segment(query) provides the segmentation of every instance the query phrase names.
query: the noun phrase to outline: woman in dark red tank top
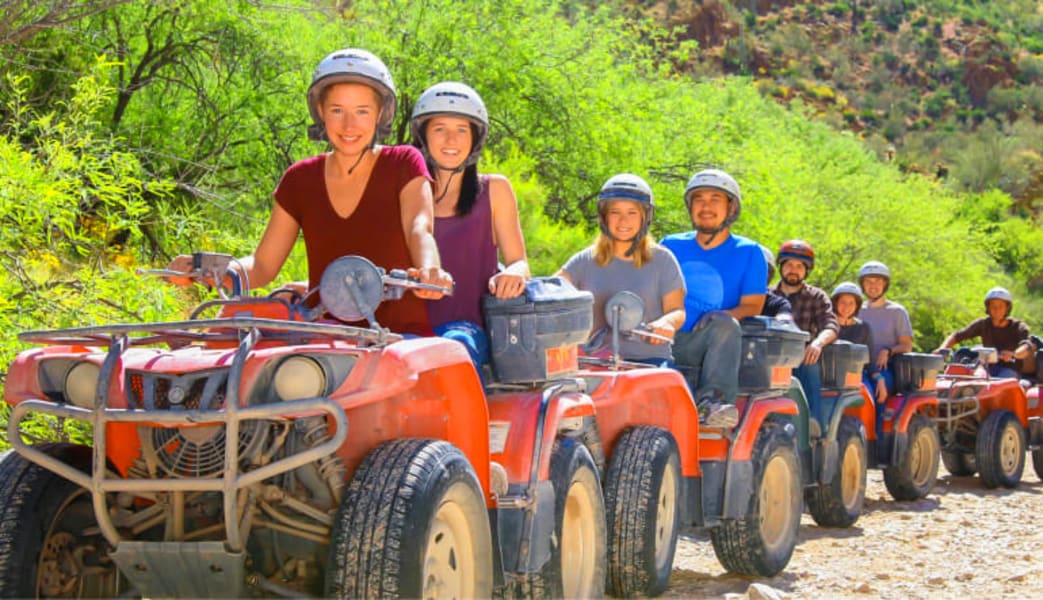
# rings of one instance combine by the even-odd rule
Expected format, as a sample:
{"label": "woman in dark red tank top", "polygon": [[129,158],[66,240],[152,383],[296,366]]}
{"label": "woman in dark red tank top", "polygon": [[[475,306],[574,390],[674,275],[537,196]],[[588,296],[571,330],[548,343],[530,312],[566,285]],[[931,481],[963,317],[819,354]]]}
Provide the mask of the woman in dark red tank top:
{"label": "woman in dark red tank top", "polygon": [[[306,97],[313,123],[309,128],[310,139],[330,142],[331,152],[300,161],[287,169],[274,193],[276,201],[268,225],[254,254],[238,261],[250,284],[259,287],[274,281],[299,235],[303,231],[309,266],[309,284],[294,284],[299,290],[317,287],[323,271],[335,258],[350,254],[363,255],[380,267],[413,269],[422,282],[452,287],[452,276],[442,270],[433,231],[433,207],[429,172],[420,154],[410,146],[378,147],[375,142],[389,134],[396,104],[394,84],[383,62],[365,50],[347,49],[330,54],[319,63]],[[440,293],[418,290],[398,301],[382,304],[375,315],[380,324],[402,334],[430,335],[432,330],[423,299],[440,299]],[[178,256],[169,268],[186,272],[191,266],[191,257]]]}
{"label": "woman in dark red tank top", "polygon": [[[438,335],[458,340],[466,346],[478,369],[488,360],[488,347],[481,308],[482,294],[490,293],[500,298],[511,298],[521,294],[530,275],[515,196],[509,181],[501,175],[478,175],[476,163],[488,131],[488,116],[482,99],[472,88],[461,83],[443,82],[429,88],[421,95],[413,109],[411,125],[414,140],[421,150],[435,179],[434,208],[435,219],[434,232],[443,266],[457,282],[453,296],[427,302],[431,323]],[[506,267],[498,269],[498,251]]]}

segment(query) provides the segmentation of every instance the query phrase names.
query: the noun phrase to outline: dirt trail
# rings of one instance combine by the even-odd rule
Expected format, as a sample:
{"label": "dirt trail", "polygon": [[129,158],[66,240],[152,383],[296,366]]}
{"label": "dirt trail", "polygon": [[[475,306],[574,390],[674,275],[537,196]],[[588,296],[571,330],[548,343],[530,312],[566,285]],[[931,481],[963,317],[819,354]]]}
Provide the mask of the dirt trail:
{"label": "dirt trail", "polygon": [[721,597],[727,594],[745,594],[752,583],[762,583],[786,598],[959,598],[1038,597],[1043,586],[1043,485],[1033,470],[1028,455],[1024,478],[1017,490],[985,490],[976,477],[951,477],[942,466],[938,483],[926,499],[914,502],[893,502],[883,484],[881,471],[869,470],[865,511],[853,528],[843,530],[819,528],[807,514],[802,517],[799,543],[786,570],[772,578],[745,578],[727,574],[717,561],[707,534],[685,530],[679,542],[670,586],[663,598]]}

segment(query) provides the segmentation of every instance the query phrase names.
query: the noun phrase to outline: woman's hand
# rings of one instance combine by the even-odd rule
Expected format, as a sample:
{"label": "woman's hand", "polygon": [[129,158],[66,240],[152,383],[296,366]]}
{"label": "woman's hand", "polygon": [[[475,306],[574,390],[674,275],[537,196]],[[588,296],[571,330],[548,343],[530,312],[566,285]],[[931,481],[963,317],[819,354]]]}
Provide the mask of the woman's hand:
{"label": "woman's hand", "polygon": [[[410,277],[415,277],[419,279],[421,283],[443,287],[449,290],[450,296],[454,286],[454,282],[451,275],[443,270],[439,267],[429,267],[422,269],[409,269],[408,273]],[[437,300],[446,295],[443,291],[420,289],[412,289],[413,293],[419,298],[429,300]]]}
{"label": "woman's hand", "polygon": [[650,344],[659,345],[670,343],[666,340],[673,340],[676,333],[676,329],[671,323],[667,322],[662,319],[659,319],[648,324],[648,328],[655,334],[667,339],[645,338]]}
{"label": "woman's hand", "polygon": [[490,278],[489,283],[489,291],[496,297],[502,299],[513,298],[522,294],[525,288],[526,278],[521,275],[504,271],[499,273]]}
{"label": "woman's hand", "polygon": [[178,255],[167,265],[166,269],[170,271],[176,271],[186,273],[184,277],[165,275],[164,278],[170,283],[177,286],[186,287],[192,285],[195,280],[187,275],[189,273],[193,271],[193,257],[190,255]]}

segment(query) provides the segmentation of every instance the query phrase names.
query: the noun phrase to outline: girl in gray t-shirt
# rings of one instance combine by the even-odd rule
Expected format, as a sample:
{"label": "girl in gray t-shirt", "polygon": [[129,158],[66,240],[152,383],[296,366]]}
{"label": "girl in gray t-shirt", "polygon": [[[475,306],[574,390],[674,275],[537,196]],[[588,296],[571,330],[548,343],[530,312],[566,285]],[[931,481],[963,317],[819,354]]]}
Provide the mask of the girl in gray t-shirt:
{"label": "girl in gray t-shirt", "polygon": [[[673,254],[649,239],[647,233],[654,211],[651,189],[639,176],[625,174],[611,177],[599,193],[598,209],[600,232],[593,245],[573,255],[558,274],[570,280],[577,288],[589,291],[594,295],[594,333],[607,328],[604,313],[605,303],[617,292],[627,290],[638,295],[644,302],[643,322],[656,334],[671,339],[684,322],[685,282],[678,263]],[[622,357],[627,360],[670,365],[672,361],[671,346],[664,342],[634,335],[623,334],[620,340]],[[611,335],[605,335],[605,344],[610,343]]]}

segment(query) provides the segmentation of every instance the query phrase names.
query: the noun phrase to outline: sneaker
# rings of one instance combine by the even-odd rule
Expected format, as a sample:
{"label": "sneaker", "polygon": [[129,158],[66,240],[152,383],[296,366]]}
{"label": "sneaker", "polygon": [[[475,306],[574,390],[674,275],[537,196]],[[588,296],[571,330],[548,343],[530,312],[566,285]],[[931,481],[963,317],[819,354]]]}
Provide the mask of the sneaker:
{"label": "sneaker", "polygon": [[708,427],[721,428],[733,428],[738,422],[739,414],[736,406],[719,400],[720,394],[716,394],[703,397],[697,404],[700,417],[700,422]]}
{"label": "sneaker", "polygon": [[708,406],[708,408],[704,423],[707,427],[722,428],[734,428],[737,424],[739,419],[739,415],[736,405],[715,403]]}

